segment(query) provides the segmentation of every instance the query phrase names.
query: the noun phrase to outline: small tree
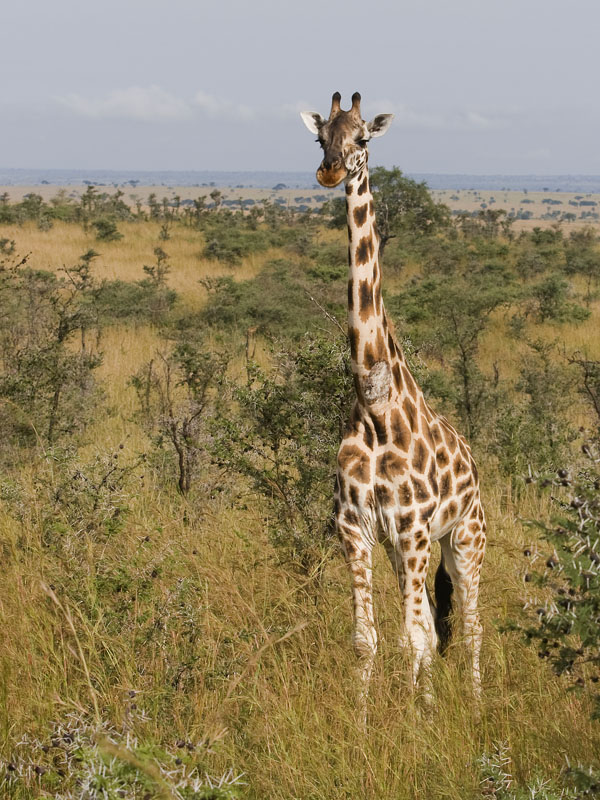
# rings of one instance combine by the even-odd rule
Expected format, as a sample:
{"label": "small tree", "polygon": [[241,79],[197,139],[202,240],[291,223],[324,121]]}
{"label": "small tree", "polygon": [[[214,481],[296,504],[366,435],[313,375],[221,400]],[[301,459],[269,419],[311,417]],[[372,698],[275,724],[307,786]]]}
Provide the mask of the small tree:
{"label": "small tree", "polygon": [[443,204],[435,202],[424,182],[417,182],[405,176],[399,168],[394,167],[390,170],[377,166],[370,172],[370,181],[375,203],[377,228],[380,236],[380,251],[383,252],[387,242],[401,230],[419,233],[431,233],[449,223],[449,208]]}
{"label": "small tree", "polygon": [[170,354],[159,353],[139,370],[131,379],[139,400],[141,413],[148,428],[154,435],[155,444],[159,450],[169,449],[175,455],[178,490],[184,495],[188,494],[197,478],[200,467],[207,464],[206,454],[210,439],[208,421],[222,400],[221,394],[228,360],[227,354],[211,351],[202,340],[192,341],[180,341]]}
{"label": "small tree", "polygon": [[116,241],[123,238],[114,221],[106,218],[101,218],[94,221],[92,225],[96,230],[96,238],[100,241]]}
{"label": "small tree", "polygon": [[82,256],[78,264],[64,271],[64,278],[58,279],[50,273],[27,269],[25,260],[7,268],[5,263],[0,270],[0,396],[5,400],[2,423],[6,441],[16,440],[21,443],[31,441],[33,435],[42,441],[53,443],[59,438],[84,427],[95,398],[93,372],[101,362],[101,355],[90,348],[86,334],[91,327],[98,325],[94,304],[95,285],[91,275],[91,263],[97,254],[92,249]]}

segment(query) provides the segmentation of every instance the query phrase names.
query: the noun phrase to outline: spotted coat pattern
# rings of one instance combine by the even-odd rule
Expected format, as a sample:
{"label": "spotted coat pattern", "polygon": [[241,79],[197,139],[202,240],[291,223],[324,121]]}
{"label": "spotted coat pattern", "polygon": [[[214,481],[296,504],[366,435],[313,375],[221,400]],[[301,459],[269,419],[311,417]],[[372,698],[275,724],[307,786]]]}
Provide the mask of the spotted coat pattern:
{"label": "spotted coat pattern", "polygon": [[425,584],[433,542],[440,541],[444,568],[450,577],[471,655],[475,692],[480,692],[479,654],[482,633],[476,604],[485,544],[485,518],[481,503],[477,470],[468,444],[452,425],[429,407],[408,366],[386,314],[382,298],[378,240],[373,199],[369,185],[366,144],[372,129],[361,120],[359,110],[360,95],[349,113],[341,110],[334,94],[330,119],[316,126],[325,155],[316,177],[325,185],[331,185],[344,170],[349,243],[348,332],[356,399],[339,451],[335,493],[336,524],[352,579],[354,610],[354,645],[360,660],[363,690],[366,694],[377,646],[372,593],[372,552],[376,542],[384,545],[397,576],[403,597],[404,629],[402,644],[412,650],[413,680],[429,665],[437,644],[434,613]]}

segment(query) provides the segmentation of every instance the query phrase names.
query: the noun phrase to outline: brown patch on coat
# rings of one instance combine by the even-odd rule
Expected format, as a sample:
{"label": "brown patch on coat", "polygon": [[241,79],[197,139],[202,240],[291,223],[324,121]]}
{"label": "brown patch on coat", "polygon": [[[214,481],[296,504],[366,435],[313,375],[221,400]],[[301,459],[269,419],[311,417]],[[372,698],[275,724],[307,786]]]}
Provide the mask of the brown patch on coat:
{"label": "brown patch on coat", "polygon": [[415,442],[412,462],[415,469],[420,473],[424,473],[427,463],[428,457],[428,453],[424,443],[421,439],[417,439]]}
{"label": "brown patch on coat", "polygon": [[348,306],[351,311],[354,305],[354,300],[353,293],[354,283],[351,277],[348,281],[347,291],[348,293]]}
{"label": "brown patch on coat", "polygon": [[353,510],[347,509],[344,513],[344,521],[350,525],[357,526],[359,525],[359,520],[358,516]]}
{"label": "brown patch on coat", "polygon": [[453,469],[454,475],[458,477],[463,473],[467,471],[467,467],[465,462],[458,454],[453,464]]}
{"label": "brown patch on coat", "polygon": [[447,446],[451,453],[453,453],[457,446],[457,439],[455,433],[451,430],[450,426],[446,424],[444,427],[444,433],[445,439]]}
{"label": "brown patch on coat", "polygon": [[369,259],[372,255],[374,250],[372,235],[367,237],[362,237],[357,246],[355,253],[356,264],[360,266],[366,264]]}
{"label": "brown patch on coat", "polygon": [[344,445],[341,449],[338,455],[338,463],[340,470],[361,483],[367,483],[370,478],[370,457],[356,445]]}
{"label": "brown patch on coat", "polygon": [[420,519],[421,523],[426,523],[430,518],[434,512],[436,507],[436,503],[434,502],[420,511]]}
{"label": "brown patch on coat", "polygon": [[474,492],[473,490],[468,490],[465,494],[461,500],[461,510],[464,511],[468,508],[473,498]]}
{"label": "brown patch on coat", "polygon": [[402,382],[400,369],[400,365],[396,361],[392,368],[392,372],[396,389],[399,394],[402,392]]}
{"label": "brown patch on coat", "polygon": [[408,452],[410,445],[411,435],[407,425],[400,412],[397,408],[393,408],[390,417],[392,439],[395,445],[401,450],[405,452]]}
{"label": "brown patch on coat", "polygon": [[403,403],[403,409],[406,415],[410,427],[412,432],[414,433],[418,431],[418,420],[417,416],[416,409],[412,401],[407,397],[406,397]]}
{"label": "brown patch on coat", "polygon": [[366,342],[364,347],[363,354],[363,362],[364,368],[369,372],[378,360],[375,356],[373,345],[369,342]]}
{"label": "brown patch on coat", "polygon": [[375,497],[378,505],[383,507],[387,507],[393,504],[393,497],[391,492],[385,485],[381,484],[376,484],[375,489]]}
{"label": "brown patch on coat", "polygon": [[366,175],[364,179],[358,188],[358,194],[359,196],[363,194],[368,191],[368,177],[367,179]]}
{"label": "brown patch on coat", "polygon": [[411,480],[413,485],[414,495],[417,502],[421,503],[425,502],[430,499],[430,494],[424,481],[421,480],[415,476],[412,476]]}
{"label": "brown patch on coat", "polygon": [[362,227],[367,219],[368,205],[366,202],[365,204],[359,207],[355,208],[353,213],[354,221],[357,227]]}
{"label": "brown patch on coat", "polygon": [[447,453],[444,449],[438,449],[436,452],[436,462],[439,468],[444,469],[449,463],[449,457]]}
{"label": "brown patch on coat", "polygon": [[461,493],[473,484],[473,480],[471,475],[468,475],[467,477],[457,484],[456,489],[457,493]]}
{"label": "brown patch on coat", "polygon": [[356,361],[358,356],[359,330],[353,326],[349,326],[348,333],[348,337],[350,346],[351,354],[352,359]]}
{"label": "brown patch on coat", "polygon": [[450,494],[451,488],[451,480],[449,472],[445,472],[441,479],[440,486],[440,498],[444,499]]}
{"label": "brown patch on coat", "polygon": [[382,298],[381,293],[380,282],[376,281],[374,285],[374,303],[376,312],[378,316],[381,314],[382,304]]}
{"label": "brown patch on coat", "polygon": [[407,482],[397,487],[398,499],[400,506],[411,506],[413,499],[413,494],[411,485]]}
{"label": "brown patch on coat", "polygon": [[[410,529],[414,523],[415,516],[413,511],[411,511],[405,514],[396,514],[395,519],[397,532],[402,534],[402,532]],[[410,548],[410,542],[406,539],[409,548],[404,548],[404,541],[401,544],[404,550]]]}
{"label": "brown patch on coat", "polygon": [[436,464],[434,459],[431,459],[430,466],[428,472],[428,478],[432,491],[437,496],[439,487],[438,485]]}
{"label": "brown patch on coat", "polygon": [[377,334],[375,345],[375,349],[376,357],[377,361],[387,361],[389,357],[389,352],[386,346],[385,337],[381,329],[378,329]]}
{"label": "brown patch on coat", "polygon": [[378,444],[383,445],[387,444],[388,439],[388,435],[384,417],[375,414],[371,414],[371,420],[373,424]]}
{"label": "brown patch on coat", "polygon": [[373,299],[372,286],[369,280],[365,279],[360,281],[359,286],[359,312],[361,320],[365,322],[373,315]]}
{"label": "brown patch on coat", "polygon": [[402,368],[402,372],[407,390],[413,399],[416,400],[417,390],[415,382],[407,367],[403,365]]}
{"label": "brown patch on coat", "polygon": [[405,472],[407,465],[407,460],[394,452],[388,450],[382,455],[378,457],[376,469],[378,475],[391,481],[397,476]]}
{"label": "brown patch on coat", "polygon": [[415,570],[417,565],[417,558],[415,557],[411,557],[406,562],[408,569],[413,570]]}

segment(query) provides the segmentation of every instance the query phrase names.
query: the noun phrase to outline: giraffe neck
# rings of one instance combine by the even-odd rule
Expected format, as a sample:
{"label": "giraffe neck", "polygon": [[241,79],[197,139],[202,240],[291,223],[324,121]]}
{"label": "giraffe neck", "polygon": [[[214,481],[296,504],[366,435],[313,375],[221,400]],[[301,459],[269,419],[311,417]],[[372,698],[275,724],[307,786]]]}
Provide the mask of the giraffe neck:
{"label": "giraffe neck", "polygon": [[381,293],[381,271],[379,263],[379,239],[375,226],[375,212],[373,199],[370,189],[368,171],[366,165],[359,175],[346,181],[346,194],[349,250],[348,313],[348,331],[351,353],[351,361],[358,401],[362,404],[369,399],[370,383],[374,374],[387,372],[388,377],[393,375],[396,388],[400,393],[402,380],[400,367],[404,364],[404,357],[390,329],[386,316]]}

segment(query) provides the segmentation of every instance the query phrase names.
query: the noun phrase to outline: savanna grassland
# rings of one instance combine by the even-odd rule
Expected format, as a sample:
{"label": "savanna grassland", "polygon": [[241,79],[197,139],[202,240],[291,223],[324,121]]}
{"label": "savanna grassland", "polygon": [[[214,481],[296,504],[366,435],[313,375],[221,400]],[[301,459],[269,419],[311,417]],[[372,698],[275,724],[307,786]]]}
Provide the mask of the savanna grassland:
{"label": "savanna grassland", "polygon": [[[373,178],[383,240],[385,303],[416,376],[433,404],[469,435],[480,469],[490,532],[481,593],[483,698],[479,709],[470,695],[466,655],[458,633],[446,657],[434,662],[432,707],[410,685],[408,659],[398,646],[402,613],[395,579],[382,551],[375,558],[375,606],[380,640],[366,732],[358,725],[349,582],[330,522],[335,453],[352,395],[345,338],[346,238],[342,200],[327,204],[322,213],[266,202],[224,208],[220,191],[191,205],[153,196],[138,202],[90,187],[82,196],[0,198],[0,535],[3,575],[0,591],[0,796],[10,798],[402,798],[546,798],[594,796],[596,783],[568,768],[598,769],[600,724],[594,717],[600,668],[597,631],[600,598],[595,441],[600,420],[600,243],[595,229],[551,221],[522,231],[493,205],[454,218],[425,189],[394,171],[376,170]],[[540,525],[559,512],[580,532],[584,510],[586,544],[561,548]]]}

